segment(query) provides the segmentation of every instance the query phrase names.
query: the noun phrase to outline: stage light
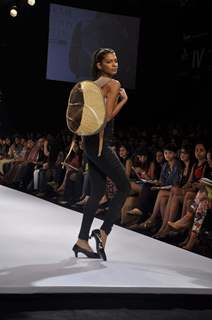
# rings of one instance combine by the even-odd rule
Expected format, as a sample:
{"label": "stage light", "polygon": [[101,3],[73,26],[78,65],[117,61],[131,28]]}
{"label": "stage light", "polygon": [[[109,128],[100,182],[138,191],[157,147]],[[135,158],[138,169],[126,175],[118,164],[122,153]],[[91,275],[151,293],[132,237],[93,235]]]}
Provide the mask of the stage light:
{"label": "stage light", "polygon": [[27,0],[27,2],[30,6],[34,6],[36,1],[34,0]]}
{"label": "stage light", "polygon": [[16,7],[15,5],[11,7],[10,12],[10,16],[14,17],[13,18],[17,16],[18,13],[17,6]]}

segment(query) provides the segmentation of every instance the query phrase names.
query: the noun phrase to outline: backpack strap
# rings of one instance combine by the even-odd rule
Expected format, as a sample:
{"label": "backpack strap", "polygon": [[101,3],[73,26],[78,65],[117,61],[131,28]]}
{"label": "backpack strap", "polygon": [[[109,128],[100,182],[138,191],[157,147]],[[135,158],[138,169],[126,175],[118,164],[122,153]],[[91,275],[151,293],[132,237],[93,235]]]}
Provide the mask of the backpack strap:
{"label": "backpack strap", "polygon": [[66,161],[70,155],[73,149],[76,139],[76,135],[74,134],[70,147],[69,151],[65,158],[64,163],[63,161],[62,165],[63,170],[64,168],[67,163]]}
{"label": "backpack strap", "polygon": [[99,142],[98,157],[102,156],[101,155],[101,153],[103,148],[104,134],[104,129],[102,129],[99,133]]}
{"label": "backpack strap", "polygon": [[96,80],[94,82],[101,88],[105,85],[112,80],[111,78],[102,76],[100,77]]}

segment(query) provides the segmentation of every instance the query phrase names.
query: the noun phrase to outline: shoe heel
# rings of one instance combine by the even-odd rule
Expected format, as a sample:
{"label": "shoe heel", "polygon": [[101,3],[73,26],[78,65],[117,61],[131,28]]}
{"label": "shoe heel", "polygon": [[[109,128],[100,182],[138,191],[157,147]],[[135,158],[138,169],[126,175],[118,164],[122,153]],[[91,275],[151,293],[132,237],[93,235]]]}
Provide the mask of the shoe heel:
{"label": "shoe heel", "polygon": [[75,244],[74,247],[72,249],[74,252],[76,259],[78,256],[78,249]]}
{"label": "shoe heel", "polygon": [[98,230],[93,230],[91,233],[90,239],[91,237],[95,237],[94,238],[96,242],[96,248],[97,252],[101,258],[105,261],[107,260],[107,259],[104,248],[102,242],[101,237],[100,230],[96,229]]}

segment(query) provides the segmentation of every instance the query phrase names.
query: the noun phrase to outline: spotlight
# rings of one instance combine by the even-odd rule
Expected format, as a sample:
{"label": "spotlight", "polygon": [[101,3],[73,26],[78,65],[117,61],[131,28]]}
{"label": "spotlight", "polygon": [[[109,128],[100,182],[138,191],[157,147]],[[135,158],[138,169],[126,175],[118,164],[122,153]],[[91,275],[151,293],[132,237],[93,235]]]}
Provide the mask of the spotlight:
{"label": "spotlight", "polygon": [[36,1],[34,0],[27,0],[27,2],[30,6],[34,6]]}
{"label": "spotlight", "polygon": [[18,13],[17,6],[16,7],[15,5],[11,7],[10,12],[10,16],[14,18],[15,17],[16,17]]}

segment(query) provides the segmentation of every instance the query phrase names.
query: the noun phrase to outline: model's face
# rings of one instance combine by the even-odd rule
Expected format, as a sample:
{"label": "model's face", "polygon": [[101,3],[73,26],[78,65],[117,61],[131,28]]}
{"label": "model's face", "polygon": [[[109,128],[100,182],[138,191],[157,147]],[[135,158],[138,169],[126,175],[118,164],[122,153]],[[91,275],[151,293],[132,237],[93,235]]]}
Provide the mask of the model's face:
{"label": "model's face", "polygon": [[101,71],[102,75],[106,75],[107,76],[112,77],[117,73],[118,69],[118,63],[117,58],[115,53],[107,53],[104,57],[102,61],[98,63],[97,64],[97,68]]}

